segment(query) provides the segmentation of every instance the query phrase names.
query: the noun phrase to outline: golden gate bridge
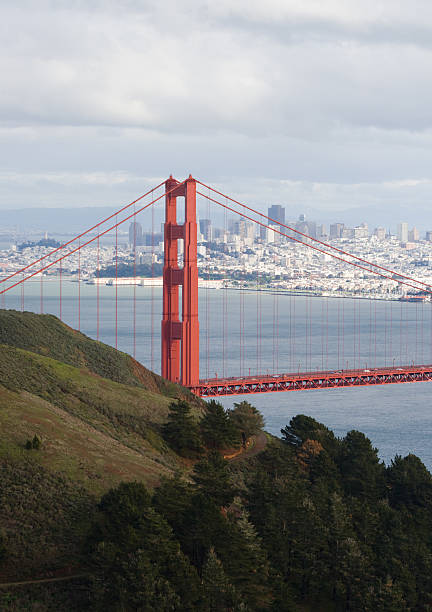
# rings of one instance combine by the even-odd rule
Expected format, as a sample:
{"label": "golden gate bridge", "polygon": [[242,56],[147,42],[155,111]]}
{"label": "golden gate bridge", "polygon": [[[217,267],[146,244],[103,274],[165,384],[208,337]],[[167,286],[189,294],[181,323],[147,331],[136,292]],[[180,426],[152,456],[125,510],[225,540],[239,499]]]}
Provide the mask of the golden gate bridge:
{"label": "golden gate bridge", "polygon": [[[138,216],[149,210],[152,216],[152,236],[155,236],[154,209],[158,202],[165,202],[163,246],[164,251],[161,335],[161,373],[164,378],[187,387],[194,393],[203,397],[373,385],[427,381],[432,380],[432,365],[409,363],[405,350],[405,362],[377,364],[376,312],[369,311],[369,355],[360,354],[360,307],[354,313],[354,367],[344,367],[343,347],[345,327],[342,308],[342,326],[340,325],[338,308],[337,366],[332,369],[328,367],[328,348],[329,336],[328,313],[322,312],[321,354],[323,368],[314,370],[311,366],[311,306],[306,321],[307,338],[302,339],[309,347],[309,367],[293,369],[284,373],[261,373],[262,318],[259,290],[257,294],[256,329],[256,374],[244,375],[245,331],[244,287],[240,287],[239,318],[236,334],[229,331],[227,300],[225,292],[222,307],[222,376],[209,377],[209,365],[207,360],[207,377],[200,377],[200,336],[198,302],[199,298],[199,282],[197,230],[197,196],[208,204],[221,209],[225,216],[228,212],[314,252],[327,256],[367,275],[373,275],[424,296],[432,296],[432,285],[373,262],[303,233],[292,227],[272,218],[192,177],[179,181],[171,177],[154,187],[141,196],[86,230],[0,280],[0,294],[4,300],[6,295],[21,290],[21,310],[25,307],[25,287],[27,282],[39,280],[39,311],[44,313],[44,276],[53,270],[58,276],[59,319],[63,314],[63,288],[65,260],[74,260],[77,282],[76,305],[77,329],[81,329],[82,252],[90,246],[96,250],[96,278],[99,274],[101,241],[106,236],[114,237],[115,289],[114,300],[114,345],[118,349],[119,307],[118,259],[119,245],[119,227],[128,222],[133,222],[134,233]],[[272,321],[273,351],[273,368],[278,369],[279,344],[292,342],[292,329],[284,338],[280,332],[277,293],[275,293]],[[391,337],[397,326],[399,333],[399,362],[403,357],[402,343],[407,322],[401,312],[397,322],[391,306],[386,314],[385,329]],[[238,343],[240,374],[227,376],[224,358],[230,344]],[[96,281],[96,340],[100,339],[100,323],[103,316],[100,295],[100,283]],[[415,342],[425,342],[423,327],[423,302],[420,316],[415,305]],[[133,355],[136,355],[136,283],[133,287]],[[153,292],[152,292],[151,317],[151,366],[153,362],[155,336]],[[206,353],[209,360],[209,327],[212,319],[206,301]],[[178,198],[184,199],[183,219],[178,221]],[[136,279],[136,237],[133,239],[133,271]],[[431,337],[429,343],[432,352],[432,306],[431,313]],[[183,252],[178,247],[182,240]],[[152,276],[154,258],[152,254]]]}

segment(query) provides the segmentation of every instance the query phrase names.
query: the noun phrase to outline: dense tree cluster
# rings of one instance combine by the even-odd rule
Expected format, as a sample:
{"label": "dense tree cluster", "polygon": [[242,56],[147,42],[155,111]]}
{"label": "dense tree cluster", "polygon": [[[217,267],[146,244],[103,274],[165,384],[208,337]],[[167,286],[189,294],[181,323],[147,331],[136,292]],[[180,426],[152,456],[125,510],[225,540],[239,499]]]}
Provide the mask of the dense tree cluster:
{"label": "dense tree cluster", "polygon": [[387,468],[379,459],[376,450],[362,433],[353,430],[341,439],[315,420],[301,415],[294,417],[282,431],[282,441],[274,440],[252,460],[230,465],[216,449],[222,442],[213,432],[213,428],[224,432],[228,439],[230,415],[214,402],[205,421],[207,429],[195,422],[195,436],[208,445],[203,457],[196,463],[190,481],[180,478],[164,479],[151,497],[138,483],[124,485],[106,495],[100,505],[98,522],[92,533],[92,557],[94,561],[95,609],[118,610],[152,609],[167,610],[239,611],[272,610],[276,611],[317,610],[372,612],[429,611],[432,606],[432,478],[419,459],[413,455],[398,457]]}
{"label": "dense tree cluster", "polygon": [[[380,461],[376,450],[362,432],[351,431],[341,439],[312,418],[298,414],[282,431],[282,439],[269,439],[266,448],[254,456],[249,450],[243,460],[225,461],[222,449],[260,431],[263,424],[261,414],[245,401],[226,411],[216,402],[210,402],[203,418],[195,418],[185,401],[173,402],[164,431],[165,438],[172,448],[191,458],[186,473],[163,479],[152,493],[142,483],[126,482],[109,491],[98,501],[77,486],[30,463],[39,454],[24,452],[26,465],[4,465],[0,471],[0,571],[5,582],[9,575],[34,576],[35,562],[41,571],[72,564],[79,574],[72,583],[55,582],[42,591],[43,585],[35,585],[27,590],[0,593],[0,608],[13,611],[23,609],[124,612],[146,611],[213,612],[404,612],[430,612],[432,608],[432,477],[417,456],[397,457],[387,467]],[[11,531],[16,522],[20,529]]]}
{"label": "dense tree cluster", "polygon": [[91,606],[97,610],[187,610],[208,611],[268,609],[271,602],[271,579],[268,560],[259,537],[240,499],[236,497],[236,490],[232,483],[227,463],[217,451],[211,451],[208,456],[196,464],[191,483],[178,478],[164,480],[152,498],[141,483],[125,483],[105,495],[100,502],[98,517],[89,537],[88,548],[93,577]]}
{"label": "dense tree cluster", "polygon": [[207,402],[206,412],[199,422],[193,418],[190,407],[186,401],[179,400],[170,404],[170,410],[167,421],[163,428],[162,433],[165,440],[177,453],[185,457],[195,458],[203,454],[207,449],[218,450],[238,447],[243,441],[262,430],[264,423],[262,416],[257,409],[245,401],[234,405],[233,410],[225,410],[221,403],[214,400]]}
{"label": "dense tree cluster", "polygon": [[325,427],[309,417],[298,415],[282,431],[284,446],[272,445],[259,457],[257,468],[250,481],[247,496],[252,520],[262,538],[271,564],[279,572],[284,583],[300,601],[313,602],[316,607],[327,601],[337,610],[378,611],[426,611],[432,609],[432,477],[416,456],[398,457],[387,467],[378,459],[377,451],[362,433],[353,430],[339,440]]}

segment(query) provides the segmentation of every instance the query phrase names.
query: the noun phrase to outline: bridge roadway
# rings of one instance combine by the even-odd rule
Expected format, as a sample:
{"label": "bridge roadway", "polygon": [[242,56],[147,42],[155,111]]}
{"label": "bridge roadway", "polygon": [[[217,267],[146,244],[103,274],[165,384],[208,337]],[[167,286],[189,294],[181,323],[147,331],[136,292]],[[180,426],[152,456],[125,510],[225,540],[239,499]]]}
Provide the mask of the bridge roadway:
{"label": "bridge roadway", "polygon": [[385,384],[432,381],[432,365],[413,365],[411,366],[399,366],[364,369],[354,369],[308,372],[287,373],[276,375],[267,375],[240,377],[201,379],[198,386],[189,387],[192,392],[202,397],[222,396],[261,393],[318,389],[327,389],[339,387],[356,387]]}

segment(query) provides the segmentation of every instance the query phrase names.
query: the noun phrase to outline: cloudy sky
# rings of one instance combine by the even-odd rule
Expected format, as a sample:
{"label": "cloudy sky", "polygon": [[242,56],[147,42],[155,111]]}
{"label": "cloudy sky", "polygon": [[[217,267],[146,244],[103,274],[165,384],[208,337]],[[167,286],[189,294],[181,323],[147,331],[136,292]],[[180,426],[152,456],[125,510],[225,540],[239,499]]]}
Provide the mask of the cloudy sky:
{"label": "cloudy sky", "polygon": [[282,203],[323,211],[375,206],[387,211],[403,204],[413,213],[413,222],[432,201],[432,3],[428,0],[237,0],[200,1],[195,0],[2,0],[0,11],[1,54],[0,59],[0,208],[122,205],[172,172],[179,179],[189,173],[253,204]]}

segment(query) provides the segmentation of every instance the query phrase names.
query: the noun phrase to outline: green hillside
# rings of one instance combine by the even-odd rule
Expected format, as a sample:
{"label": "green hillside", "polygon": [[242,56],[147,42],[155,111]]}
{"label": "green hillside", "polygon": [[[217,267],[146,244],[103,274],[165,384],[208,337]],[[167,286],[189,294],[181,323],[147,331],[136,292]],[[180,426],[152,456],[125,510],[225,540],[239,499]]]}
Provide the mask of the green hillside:
{"label": "green hillside", "polygon": [[[7,563],[1,566],[0,579],[41,575],[53,568],[73,565],[82,544],[81,538],[86,531],[96,500],[101,494],[122,481],[140,481],[152,490],[165,477],[190,469],[190,462],[180,457],[166,444],[161,435],[161,426],[166,420],[170,404],[177,398],[188,398],[195,419],[202,415],[204,403],[180,386],[168,382],[145,368],[129,356],[73,330],[53,316],[0,310],[0,560],[2,533],[13,552],[8,554]],[[26,448],[26,442],[36,437],[42,441],[40,450]]]}
{"label": "green hillside", "polygon": [[281,440],[264,433],[262,415],[246,401],[227,410],[215,400],[205,404],[180,387],[167,383],[124,355],[73,331],[53,317],[1,311],[0,378],[0,610],[11,612],[153,612],[429,612],[432,608],[432,477],[417,456],[397,457],[386,467],[368,437],[354,429],[339,439],[326,426],[305,415],[296,415],[281,431]]}
{"label": "green hillside", "polygon": [[52,315],[39,315],[29,312],[20,312],[12,310],[0,310],[0,343],[14,347],[24,349],[62,362],[73,366],[85,369],[102,377],[110,379],[116,382],[143,388],[172,397],[186,397],[191,401],[195,397],[187,390],[167,381],[161,377],[147,369],[128,355],[109,346],[91,339],[61,322],[58,318]]}
{"label": "green hillside", "polygon": [[[153,487],[162,475],[166,475],[179,468],[179,459],[167,446],[160,436],[160,426],[166,419],[169,406],[175,397],[190,397],[188,391],[157,376],[124,354],[74,331],[52,316],[0,310],[0,337],[2,341],[0,348],[0,423],[1,429],[0,452],[3,457],[17,457],[26,456],[25,442],[36,435],[43,440],[43,452],[37,454],[37,461],[51,471],[63,473],[79,481],[92,492],[101,492],[122,479],[138,479]],[[191,400],[197,417],[201,412],[203,403],[193,396]]]}

